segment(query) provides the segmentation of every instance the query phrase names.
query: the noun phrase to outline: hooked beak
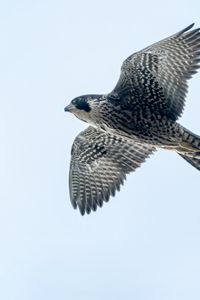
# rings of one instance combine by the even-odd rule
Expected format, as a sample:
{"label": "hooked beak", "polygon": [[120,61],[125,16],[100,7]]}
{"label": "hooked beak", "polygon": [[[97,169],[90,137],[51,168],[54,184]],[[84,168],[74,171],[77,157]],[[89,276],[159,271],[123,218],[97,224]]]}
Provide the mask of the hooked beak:
{"label": "hooked beak", "polygon": [[70,111],[74,110],[74,105],[72,105],[71,103],[65,107],[64,110],[64,111],[68,112],[72,112]]}

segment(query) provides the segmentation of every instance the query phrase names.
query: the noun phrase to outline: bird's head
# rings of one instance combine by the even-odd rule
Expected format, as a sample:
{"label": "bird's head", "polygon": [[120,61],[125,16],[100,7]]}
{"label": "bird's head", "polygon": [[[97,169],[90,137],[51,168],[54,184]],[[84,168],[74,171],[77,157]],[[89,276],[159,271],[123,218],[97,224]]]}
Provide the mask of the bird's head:
{"label": "bird's head", "polygon": [[94,113],[97,111],[99,104],[102,99],[102,95],[85,95],[74,98],[69,105],[65,107],[65,111],[73,113],[76,117],[84,121],[89,123],[93,123],[92,117],[93,118],[94,117]]}

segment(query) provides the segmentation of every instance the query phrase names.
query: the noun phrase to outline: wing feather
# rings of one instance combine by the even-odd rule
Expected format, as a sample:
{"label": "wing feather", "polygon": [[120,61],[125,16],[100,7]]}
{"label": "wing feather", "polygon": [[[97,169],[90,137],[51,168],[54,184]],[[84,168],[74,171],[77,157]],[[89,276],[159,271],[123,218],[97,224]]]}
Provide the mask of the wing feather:
{"label": "wing feather", "polygon": [[119,192],[121,186],[126,178],[126,174],[136,170],[155,149],[154,147],[144,144],[139,144],[127,139],[104,132],[90,126],[76,137],[72,147],[69,180],[70,197],[72,205],[76,209],[78,205],[81,214],[83,215],[85,212],[89,214],[91,210],[96,211],[97,206],[101,207],[104,201],[107,202],[112,194],[113,197],[117,189]]}
{"label": "wing feather", "polygon": [[200,30],[199,28],[189,31],[193,26],[194,24],[191,25],[177,33],[146,48],[129,56],[123,63],[120,78],[115,88],[111,94],[111,95],[117,95],[122,99],[124,98],[130,100],[131,96],[134,100],[132,105],[135,106],[136,102],[146,104],[150,110],[152,107],[152,113],[156,112],[161,115],[165,115],[175,120],[182,114],[184,107],[186,94],[188,89],[187,80],[191,78],[193,74],[195,74],[200,66]]}

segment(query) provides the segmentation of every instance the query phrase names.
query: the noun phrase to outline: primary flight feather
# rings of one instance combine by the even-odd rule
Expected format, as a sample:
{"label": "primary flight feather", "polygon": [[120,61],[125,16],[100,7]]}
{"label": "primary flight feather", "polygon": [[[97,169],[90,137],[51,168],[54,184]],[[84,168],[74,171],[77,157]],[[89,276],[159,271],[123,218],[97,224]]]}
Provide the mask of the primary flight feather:
{"label": "primary flight feather", "polygon": [[77,136],[72,147],[69,180],[70,198],[74,209],[78,206],[81,214],[89,213],[109,200],[110,196],[114,196],[116,191],[120,189],[120,185],[125,181],[126,175],[138,168],[157,148],[171,149],[176,152],[197,169],[200,170],[200,137],[194,134],[176,122],[183,112],[188,87],[186,82],[198,71],[200,60],[200,29],[190,30],[194,23],[183,30],[128,57],[123,63],[119,80],[112,92],[104,95],[88,95],[80,96],[72,100],[65,110],[70,112],[80,119],[91,125]]}

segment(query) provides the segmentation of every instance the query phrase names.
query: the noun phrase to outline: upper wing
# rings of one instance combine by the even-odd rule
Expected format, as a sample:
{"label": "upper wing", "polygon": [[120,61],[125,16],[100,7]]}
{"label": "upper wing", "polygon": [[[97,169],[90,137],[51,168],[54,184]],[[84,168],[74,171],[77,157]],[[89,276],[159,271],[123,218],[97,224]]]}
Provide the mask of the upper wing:
{"label": "upper wing", "polygon": [[126,175],[137,168],[155,149],[154,147],[144,144],[139,144],[122,137],[113,135],[110,134],[89,126],[86,130],[80,133],[75,140],[72,147],[69,179],[70,199],[74,208],[78,206],[82,215],[86,212],[88,213],[92,210],[96,211],[97,205],[101,207],[104,201],[108,202],[110,195],[115,196],[115,191],[120,189],[120,186],[126,178]]}
{"label": "upper wing", "polygon": [[135,105],[143,105],[143,107],[147,106],[150,111],[159,113],[161,116],[166,115],[173,120],[176,120],[181,114],[183,110],[187,88],[187,80],[195,73],[199,67],[200,57],[200,28],[189,31],[187,31],[195,25],[193,24],[179,32],[132,55],[125,60],[122,66],[120,78],[114,90],[110,95],[111,99],[119,96],[124,104],[128,101],[129,109],[131,104],[135,107]]}

